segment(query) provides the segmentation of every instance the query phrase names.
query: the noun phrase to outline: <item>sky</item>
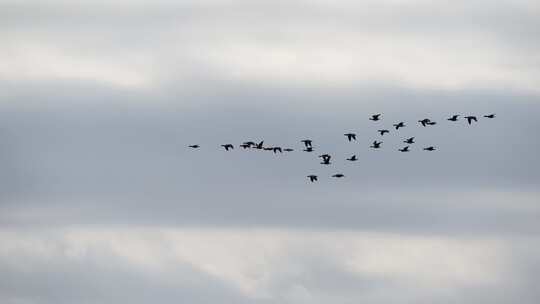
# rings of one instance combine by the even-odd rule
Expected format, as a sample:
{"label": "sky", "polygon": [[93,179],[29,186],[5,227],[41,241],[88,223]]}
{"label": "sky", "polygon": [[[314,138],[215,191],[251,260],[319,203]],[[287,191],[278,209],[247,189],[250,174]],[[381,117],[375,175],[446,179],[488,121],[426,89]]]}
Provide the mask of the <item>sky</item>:
{"label": "sky", "polygon": [[[540,271],[540,119],[540,4],[533,0],[472,1],[402,0],[363,1],[121,0],[0,0],[0,302],[10,304],[224,303],[299,304],[396,303],[538,303]],[[259,151],[224,151],[220,144],[252,141],[296,149],[281,155]],[[452,114],[478,115],[478,124],[445,121]],[[368,147],[383,127],[391,129],[378,152]],[[411,153],[400,153],[404,138],[416,137]],[[300,152],[304,138],[313,139],[316,153]],[[319,166],[321,152],[333,155],[332,166]],[[439,124],[424,129],[416,121],[427,116]],[[356,132],[358,141],[347,142],[344,133]],[[396,132],[391,127],[401,120],[408,125]],[[319,181],[311,184],[305,176],[317,173]],[[374,123],[367,118],[382,112],[382,120]],[[420,148],[433,145],[438,150],[427,153]],[[353,163],[344,160],[354,154],[360,159]],[[330,178],[335,173],[345,173],[344,179]],[[201,144],[200,150],[188,149],[190,144]],[[494,120],[481,117],[496,112]]]}

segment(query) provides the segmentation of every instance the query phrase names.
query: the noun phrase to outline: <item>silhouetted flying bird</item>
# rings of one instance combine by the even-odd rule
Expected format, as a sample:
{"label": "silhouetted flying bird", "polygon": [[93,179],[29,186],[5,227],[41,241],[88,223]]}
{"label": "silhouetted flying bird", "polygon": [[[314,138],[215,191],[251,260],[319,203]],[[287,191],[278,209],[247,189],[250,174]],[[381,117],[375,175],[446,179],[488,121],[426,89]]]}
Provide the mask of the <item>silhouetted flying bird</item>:
{"label": "silhouetted flying bird", "polygon": [[348,133],[343,135],[347,136],[348,140],[350,141],[354,139],[355,141],[356,139],[356,134],[352,133]]}
{"label": "silhouetted flying bird", "polygon": [[401,152],[409,152],[409,146],[407,146],[401,149],[397,149]]}
{"label": "silhouetted flying bird", "polygon": [[223,145],[220,145],[225,148],[226,151],[229,151],[229,149],[234,149],[234,146],[231,144],[227,144]]}
{"label": "silhouetted flying bird", "polygon": [[380,120],[380,118],[381,114],[374,114],[376,115],[372,115],[371,119],[370,117],[369,120],[376,121]]}
{"label": "silhouetted flying bird", "polygon": [[407,139],[403,142],[409,144],[413,144],[414,142],[414,138],[416,137],[412,137]]}
{"label": "silhouetted flying bird", "polygon": [[465,118],[466,118],[469,125],[473,122],[472,121],[478,122],[477,121],[477,117],[475,116],[465,116]]}
{"label": "silhouetted flying bird", "polygon": [[404,122],[400,122],[397,124],[393,124],[393,125],[395,128],[397,130],[402,127],[406,127],[405,126]]}

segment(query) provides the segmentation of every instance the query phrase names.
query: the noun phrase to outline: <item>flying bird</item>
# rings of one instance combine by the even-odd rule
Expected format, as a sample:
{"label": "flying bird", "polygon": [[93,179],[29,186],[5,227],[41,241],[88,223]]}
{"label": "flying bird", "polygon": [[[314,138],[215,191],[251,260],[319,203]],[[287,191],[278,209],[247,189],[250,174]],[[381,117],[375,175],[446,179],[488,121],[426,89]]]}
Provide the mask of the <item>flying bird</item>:
{"label": "flying bird", "polygon": [[431,146],[429,147],[424,148],[422,149],[428,151],[432,151],[436,150],[435,147]]}
{"label": "flying bird", "polygon": [[404,122],[400,122],[397,124],[393,124],[393,125],[395,128],[397,130],[402,127],[406,127],[405,126]]}
{"label": "flying bird", "polygon": [[323,162],[320,163],[326,165],[327,165],[331,164],[330,163],[331,156],[328,154],[324,154],[319,156],[319,157],[323,158]]}
{"label": "flying bird", "polygon": [[332,177],[338,178],[342,178],[345,176],[343,174],[339,173],[337,174],[332,175]]}
{"label": "flying bird", "polygon": [[423,127],[426,127],[426,123],[427,125],[430,121],[430,119],[426,118],[418,121],[418,122],[422,124]]}
{"label": "flying bird", "polygon": [[435,125],[437,123],[434,121],[430,121],[425,124],[431,125]]}
{"label": "flying bird", "polygon": [[284,148],[283,151],[290,152],[294,151],[294,149],[290,148]]}
{"label": "flying bird", "polygon": [[303,142],[306,148],[312,147],[312,140],[305,139],[305,140],[300,141]]}
{"label": "flying bird", "polygon": [[252,147],[251,146],[247,144],[242,144],[239,146],[245,149]]}
{"label": "flying bird", "polygon": [[307,177],[309,178],[311,182],[317,181],[318,179],[317,180],[317,175],[308,175]]}
{"label": "flying bird", "polygon": [[382,130],[378,130],[378,131],[382,137],[385,133],[389,133],[389,130],[384,129]]}
{"label": "flying bird", "polygon": [[264,147],[263,150],[267,151],[271,151],[275,149],[272,147]]}
{"label": "flying bird", "polygon": [[351,161],[357,161],[358,160],[356,156],[357,155],[355,155],[351,156],[351,157],[346,159],[346,160]]}
{"label": "flying bird", "polygon": [[373,114],[371,118],[368,119],[374,121],[379,121],[380,119],[381,114],[375,114],[374,116]]}
{"label": "flying bird", "polygon": [[447,120],[452,121],[457,121],[459,116],[461,115],[453,115],[453,116],[447,119]]}
{"label": "flying bird", "polygon": [[190,145],[187,147],[194,148],[195,149],[200,147],[200,146],[196,144],[194,145]]}
{"label": "flying bird", "polygon": [[409,144],[413,144],[414,142],[414,138],[416,137],[412,137],[407,139],[403,142]]}
{"label": "flying bird", "polygon": [[374,141],[370,147],[376,149],[380,148],[381,143],[382,145],[382,141],[380,142]]}
{"label": "flying bird", "polygon": [[465,116],[465,118],[466,118],[469,125],[473,122],[472,121],[478,122],[477,121],[477,117],[475,116]]}
{"label": "flying bird", "polygon": [[401,149],[397,149],[401,152],[409,152],[409,146],[407,146]]}
{"label": "flying bird", "polygon": [[258,149],[263,149],[263,145],[264,141],[262,141],[257,144],[255,144],[255,148]]}
{"label": "flying bird", "polygon": [[487,115],[484,115],[485,118],[491,118],[489,119],[494,118],[495,118],[495,114],[491,114]]}
{"label": "flying bird", "polygon": [[226,151],[229,151],[229,149],[234,149],[234,146],[231,144],[223,144],[225,145],[220,145],[225,148]]}
{"label": "flying bird", "polygon": [[282,148],[280,147],[273,147],[273,152],[275,153],[279,152],[282,153]]}
{"label": "flying bird", "polygon": [[247,141],[249,142],[244,142],[243,145],[246,145],[251,147],[252,146],[256,146],[256,143],[252,141]]}
{"label": "flying bird", "polygon": [[308,152],[312,152],[315,150],[311,147],[308,147],[302,151]]}
{"label": "flying bird", "polygon": [[346,135],[349,141],[354,140],[356,140],[356,134],[352,133],[348,133],[343,135]]}

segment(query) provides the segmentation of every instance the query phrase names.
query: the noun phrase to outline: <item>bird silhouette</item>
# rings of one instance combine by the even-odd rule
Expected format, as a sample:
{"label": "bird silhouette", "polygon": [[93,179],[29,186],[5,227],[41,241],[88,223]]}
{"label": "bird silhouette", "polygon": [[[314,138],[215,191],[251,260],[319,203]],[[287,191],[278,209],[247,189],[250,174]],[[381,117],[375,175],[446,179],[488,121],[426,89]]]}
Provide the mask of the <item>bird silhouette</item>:
{"label": "bird silhouette", "polygon": [[378,130],[378,131],[382,137],[385,133],[389,133],[389,130],[384,129],[382,130]]}
{"label": "bird silhouette", "polygon": [[430,121],[425,124],[432,125],[438,124],[434,121]]}
{"label": "bird silhouette", "polygon": [[248,144],[242,144],[239,146],[245,149],[249,148],[252,146]]}
{"label": "bird silhouette", "polygon": [[356,134],[352,133],[347,133],[343,135],[347,136],[348,140],[348,141],[355,140],[356,140]]}
{"label": "bird silhouette", "polygon": [[317,181],[318,179],[317,180],[317,175],[308,175],[307,177],[309,178],[311,182]]}
{"label": "bird silhouette", "polygon": [[368,119],[374,121],[379,121],[380,119],[381,114],[375,114],[374,116],[373,114],[371,118]]}
{"label": "bird silhouette", "polygon": [[263,150],[268,151],[272,151],[275,149],[272,147],[264,147]]}
{"label": "bird silhouette", "polygon": [[380,147],[382,143],[382,141],[380,142],[374,141],[370,147],[376,149],[380,148]]}
{"label": "bird silhouette", "polygon": [[308,152],[312,152],[315,150],[311,147],[305,147],[307,148],[302,151]]}
{"label": "bird silhouette", "polygon": [[300,141],[303,142],[306,148],[312,147],[312,140],[305,139],[305,140]]}
{"label": "bird silhouette", "polygon": [[340,173],[339,173],[337,174],[332,175],[332,177],[338,178],[342,178],[346,176]]}
{"label": "bird silhouette", "polygon": [[402,127],[406,127],[405,126],[404,122],[400,122],[397,124],[393,124],[393,125],[395,128],[397,130]]}
{"label": "bird silhouette", "polygon": [[263,145],[264,141],[262,141],[257,144],[255,144],[255,148],[258,149],[263,149]]}
{"label": "bird silhouette", "polygon": [[231,144],[223,144],[225,145],[220,145],[225,148],[226,151],[229,151],[229,149],[234,149],[234,146]]}
{"label": "bird silhouette", "polygon": [[426,118],[418,121],[418,122],[422,124],[423,127],[426,127],[426,123],[427,125],[430,121],[430,119]]}
{"label": "bird silhouette", "polygon": [[475,116],[465,116],[465,118],[466,118],[469,125],[473,122],[472,121],[478,122],[477,121],[477,117]]}
{"label": "bird silhouette", "polygon": [[491,114],[487,115],[484,115],[485,118],[491,118],[489,119],[494,118],[495,118],[495,114]]}
{"label": "bird silhouette", "polygon": [[428,151],[432,151],[436,150],[435,147],[431,146],[429,147],[424,148],[422,149]]}
{"label": "bird silhouette", "polygon": [[357,155],[355,155],[351,156],[351,157],[346,159],[346,160],[351,161],[357,161],[358,160],[356,156]]}
{"label": "bird silhouette", "polygon": [[401,149],[397,149],[401,152],[409,152],[409,146],[407,146]]}
{"label": "bird silhouette", "polygon": [[320,163],[326,165],[327,165],[331,164],[330,163],[331,156],[328,154],[324,154],[319,156],[319,157],[323,158],[323,162]]}
{"label": "bird silhouette", "polygon": [[416,137],[412,137],[407,139],[403,142],[409,144],[413,144],[414,142],[414,138]]}
{"label": "bird silhouette", "polygon": [[279,152],[282,153],[282,148],[280,147],[273,147],[273,152],[275,153]]}
{"label": "bird silhouette", "polygon": [[247,141],[249,142],[244,142],[243,145],[246,145],[250,147],[252,146],[256,146],[256,143],[252,141]]}
{"label": "bird silhouette", "polygon": [[453,115],[453,116],[447,119],[447,120],[452,121],[457,121],[459,116],[461,115]]}
{"label": "bird silhouette", "polygon": [[196,144],[194,145],[190,145],[187,147],[194,148],[195,149],[200,147],[200,146]]}
{"label": "bird silhouette", "polygon": [[283,151],[290,152],[294,151],[294,149],[290,148],[284,148]]}
{"label": "bird silhouette", "polygon": [[330,159],[323,159],[323,162],[319,163],[325,165],[330,165],[331,163],[330,164]]}

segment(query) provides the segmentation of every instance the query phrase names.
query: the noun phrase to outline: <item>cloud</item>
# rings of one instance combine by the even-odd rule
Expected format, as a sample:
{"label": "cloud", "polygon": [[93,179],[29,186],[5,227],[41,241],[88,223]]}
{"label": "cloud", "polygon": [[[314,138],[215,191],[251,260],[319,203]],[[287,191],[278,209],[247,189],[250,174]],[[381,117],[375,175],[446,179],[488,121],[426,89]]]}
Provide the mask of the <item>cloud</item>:
{"label": "cloud", "polygon": [[[514,244],[520,246],[528,242],[534,243],[533,239],[510,240],[504,239],[460,239],[352,232],[270,230],[154,229],[141,227],[126,229],[96,228],[88,229],[8,230],[1,234],[0,268],[3,274],[0,284],[4,303],[63,303],[131,301],[141,303],[151,299],[164,301],[183,300],[193,303],[205,303],[216,300],[223,302],[288,303],[313,303],[368,301],[375,303],[388,303],[398,298],[421,302],[436,301],[446,303],[465,296],[469,289],[482,290],[504,289],[508,300],[519,297],[523,303],[533,303],[535,298],[518,296],[525,288],[510,283],[524,278],[526,273],[509,265],[527,266],[538,259],[518,260],[520,256],[534,257],[525,251],[513,251]],[[489,293],[475,293],[471,300],[498,300]]]}
{"label": "cloud", "polygon": [[255,4],[244,1],[215,1],[174,3],[164,0],[150,6],[140,3],[115,2],[83,2],[76,5],[68,2],[52,2],[40,5],[40,10],[32,9],[33,3],[4,4],[6,29],[2,33],[9,47],[0,56],[4,65],[0,67],[0,75],[4,80],[17,81],[56,79],[67,82],[79,80],[129,88],[135,90],[204,86],[212,81],[276,87],[313,87],[348,88],[364,85],[380,84],[418,89],[464,90],[469,89],[498,89],[536,94],[540,78],[538,71],[538,45],[533,43],[538,25],[533,1],[501,2],[494,6],[481,1],[452,3],[420,1],[409,3],[399,1],[375,2],[344,2],[338,5],[326,1],[312,2],[276,2]]}

